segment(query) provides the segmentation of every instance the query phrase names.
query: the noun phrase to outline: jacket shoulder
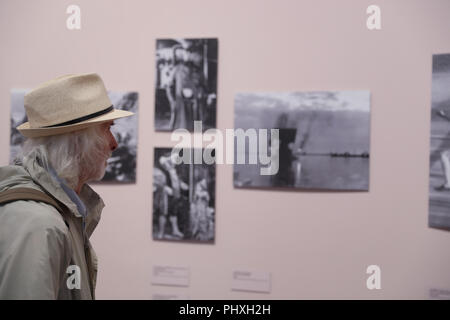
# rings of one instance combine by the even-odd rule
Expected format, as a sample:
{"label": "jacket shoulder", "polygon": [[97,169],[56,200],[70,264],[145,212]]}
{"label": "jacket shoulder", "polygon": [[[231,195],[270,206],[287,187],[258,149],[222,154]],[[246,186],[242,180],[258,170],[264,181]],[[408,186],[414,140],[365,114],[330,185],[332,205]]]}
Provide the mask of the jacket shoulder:
{"label": "jacket shoulder", "polygon": [[30,231],[39,231],[37,230],[47,231],[52,230],[61,232],[68,235],[69,233],[68,228],[65,223],[63,218],[56,208],[49,204],[43,202],[31,200],[17,200],[0,206],[0,224],[4,227],[26,229]]}
{"label": "jacket shoulder", "polygon": [[45,203],[29,200],[18,200],[0,206],[0,224],[2,228],[0,235],[0,299],[56,299],[64,289],[66,269],[70,263],[73,249],[69,230],[59,212],[52,206]]}

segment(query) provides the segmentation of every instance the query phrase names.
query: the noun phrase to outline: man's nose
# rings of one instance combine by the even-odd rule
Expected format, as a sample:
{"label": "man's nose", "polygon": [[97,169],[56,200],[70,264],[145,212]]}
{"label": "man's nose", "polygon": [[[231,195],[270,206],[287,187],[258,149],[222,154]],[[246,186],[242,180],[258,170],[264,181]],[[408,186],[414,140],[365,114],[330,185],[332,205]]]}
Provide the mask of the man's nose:
{"label": "man's nose", "polygon": [[116,148],[117,150],[118,144],[114,136],[111,133],[111,138],[110,147],[111,151],[114,151]]}

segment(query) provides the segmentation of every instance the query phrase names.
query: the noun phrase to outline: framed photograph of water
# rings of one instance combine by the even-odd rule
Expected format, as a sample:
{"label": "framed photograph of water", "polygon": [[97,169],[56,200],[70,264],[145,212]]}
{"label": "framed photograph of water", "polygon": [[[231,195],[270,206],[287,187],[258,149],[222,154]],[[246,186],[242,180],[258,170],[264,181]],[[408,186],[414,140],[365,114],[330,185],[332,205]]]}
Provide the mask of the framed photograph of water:
{"label": "framed photograph of water", "polygon": [[[234,177],[234,186],[238,188],[282,188],[338,190],[369,190],[370,136],[370,91],[322,91],[318,92],[254,93],[240,93],[235,96],[235,134],[234,155],[235,159],[233,171]],[[271,170],[267,170],[267,161],[254,161],[263,159],[262,154],[271,157]]]}

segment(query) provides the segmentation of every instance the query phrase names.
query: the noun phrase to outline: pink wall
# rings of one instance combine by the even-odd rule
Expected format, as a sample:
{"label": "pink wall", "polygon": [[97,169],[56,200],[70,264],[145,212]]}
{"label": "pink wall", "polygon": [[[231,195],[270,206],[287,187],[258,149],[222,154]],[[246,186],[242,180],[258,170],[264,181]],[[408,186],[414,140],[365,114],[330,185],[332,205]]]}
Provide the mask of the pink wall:
{"label": "pink wall", "polygon": [[[140,95],[140,106],[137,184],[124,186],[114,185],[95,186],[107,204],[100,224],[92,238],[100,260],[97,298],[150,299],[154,293],[170,293],[186,295],[193,299],[247,299],[360,298],[364,299],[393,298],[427,298],[430,288],[450,289],[450,233],[428,228],[427,222],[431,73],[431,54],[450,53],[450,2],[446,0],[418,1],[409,0],[281,1],[210,1],[206,0],[176,1],[100,1],[2,0],[0,4],[0,124],[1,166],[8,163],[10,88],[31,88],[43,81],[66,73],[99,72],[110,90],[137,90]],[[233,128],[233,98],[237,91],[371,90],[371,142],[370,191],[354,193],[280,192],[233,189],[231,165],[217,166],[216,207],[216,241],[214,245],[179,244],[153,241],[151,235],[153,146],[172,146],[169,133],[154,133],[154,61],[155,39],[164,37],[215,37],[219,38],[218,128]],[[232,269],[268,271],[272,273],[272,294],[260,294],[230,291]],[[192,283],[189,288],[157,287],[150,284],[152,265],[190,266]],[[374,3],[381,7],[382,30],[370,32],[366,27],[366,7]],[[382,290],[367,290],[365,269],[371,264],[379,264],[382,272]],[[74,3],[81,7],[82,29],[77,31],[66,30],[66,7]]]}

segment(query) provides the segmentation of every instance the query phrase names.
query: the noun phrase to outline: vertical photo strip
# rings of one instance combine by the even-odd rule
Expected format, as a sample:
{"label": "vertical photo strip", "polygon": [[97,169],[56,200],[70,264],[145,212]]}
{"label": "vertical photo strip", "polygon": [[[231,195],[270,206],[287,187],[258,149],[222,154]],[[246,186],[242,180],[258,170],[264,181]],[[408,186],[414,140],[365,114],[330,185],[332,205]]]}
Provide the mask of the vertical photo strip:
{"label": "vertical photo strip", "polygon": [[201,121],[204,130],[216,127],[217,76],[218,64],[218,40],[213,38],[203,39],[156,39],[156,65],[155,96],[155,131],[172,131],[176,129],[185,129],[192,132],[194,128],[194,121]]}
{"label": "vertical photo strip", "polygon": [[[238,188],[279,188],[369,191],[370,124],[370,91],[324,91],[319,92],[255,93],[240,93],[235,96],[235,130],[240,129],[246,132],[250,129],[278,129],[277,148],[271,156],[278,162],[278,171],[268,175],[261,175],[261,165],[248,164],[248,160],[256,152],[260,153],[268,151],[249,148],[249,143],[261,146],[259,141],[246,140],[246,144],[235,143],[235,158],[247,159],[245,163],[235,163],[233,168],[234,178],[234,186]],[[266,143],[269,150],[275,142],[269,134]],[[261,136],[255,135],[252,137],[261,139]]]}
{"label": "vertical photo strip", "polygon": [[429,217],[428,221],[429,227],[444,229],[450,229],[450,54],[439,54],[432,57],[432,79],[431,102],[430,152],[429,177]]}
{"label": "vertical photo strip", "polygon": [[[108,159],[108,163],[105,174],[101,182],[116,183],[134,183],[136,180],[137,139],[138,139],[138,92],[113,92],[109,91],[108,96],[116,109],[124,110],[134,112],[134,116],[124,118],[115,120],[114,125],[111,130],[118,143],[117,149],[113,151],[112,156]],[[11,117],[10,122],[11,126],[10,135],[10,164],[14,163],[15,159],[19,154],[21,147],[25,139],[16,128],[21,124],[28,121],[24,107],[24,96],[30,90],[26,89],[11,89]]]}
{"label": "vertical photo strip", "polygon": [[[153,186],[153,239],[158,240],[190,241],[195,242],[214,242],[215,236],[215,164],[194,164],[193,155],[197,149],[187,148],[177,153],[172,153],[172,148],[154,148]],[[191,159],[190,163],[180,163],[181,157]],[[197,150],[203,152],[203,148]]]}

